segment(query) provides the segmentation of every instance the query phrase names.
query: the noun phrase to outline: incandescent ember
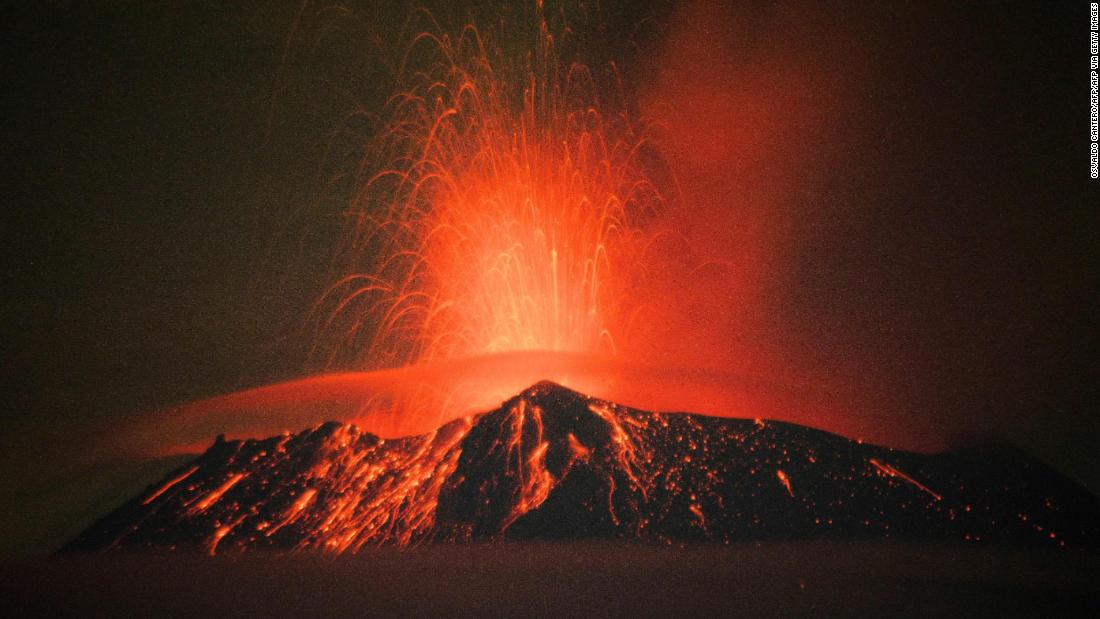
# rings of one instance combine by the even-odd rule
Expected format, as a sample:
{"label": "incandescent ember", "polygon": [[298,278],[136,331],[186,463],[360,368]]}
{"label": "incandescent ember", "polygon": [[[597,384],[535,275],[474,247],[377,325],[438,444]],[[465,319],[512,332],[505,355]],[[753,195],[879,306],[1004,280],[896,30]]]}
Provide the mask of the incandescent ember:
{"label": "incandescent ember", "polygon": [[812,428],[780,422],[639,411],[583,395],[546,381],[531,387],[493,411],[453,421],[428,434],[385,440],[348,425],[331,422],[297,433],[262,440],[218,441],[205,453],[90,527],[65,549],[71,552],[113,548],[201,549],[209,553],[266,549],[354,552],[370,546],[525,539],[620,539],[675,543],[730,543],[744,540],[890,538],[1095,548],[1100,537],[1100,499],[1043,465],[1006,446],[926,455],[865,444]]}

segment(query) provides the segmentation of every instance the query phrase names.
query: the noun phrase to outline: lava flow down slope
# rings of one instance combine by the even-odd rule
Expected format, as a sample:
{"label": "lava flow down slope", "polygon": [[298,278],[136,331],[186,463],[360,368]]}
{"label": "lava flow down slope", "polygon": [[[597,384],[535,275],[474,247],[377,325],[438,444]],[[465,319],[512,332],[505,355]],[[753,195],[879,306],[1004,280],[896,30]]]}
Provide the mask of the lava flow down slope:
{"label": "lava flow down slope", "polygon": [[546,381],[533,386],[491,412],[452,421],[428,434],[385,440],[350,425],[331,422],[297,433],[260,440],[216,441],[207,451],[87,529],[65,548],[69,553],[126,548],[224,551],[315,549],[352,553],[369,546],[453,542],[603,538],[678,543],[728,543],[747,540],[891,538],[1095,549],[1100,541],[1100,500],[1062,475],[1010,448],[972,448],[927,455],[865,444],[804,426],[780,422],[640,411],[589,397]]}

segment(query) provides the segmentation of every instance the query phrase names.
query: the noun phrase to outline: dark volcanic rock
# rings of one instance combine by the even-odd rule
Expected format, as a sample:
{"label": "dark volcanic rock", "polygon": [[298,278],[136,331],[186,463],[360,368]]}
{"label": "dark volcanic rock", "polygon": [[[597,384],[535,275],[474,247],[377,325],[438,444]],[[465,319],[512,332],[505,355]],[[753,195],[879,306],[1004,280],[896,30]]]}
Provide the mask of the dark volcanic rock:
{"label": "dark volcanic rock", "polygon": [[861,444],[833,434],[789,423],[643,412],[590,398],[550,383],[540,383],[489,413],[452,422],[427,435],[387,440],[332,421],[301,433],[260,440],[217,441],[207,452],[89,528],[65,548],[72,552],[120,547],[221,550],[319,548],[345,552],[369,545],[507,539],[617,538],[677,542],[731,542],[740,540],[830,538],[886,538],[1097,548],[1100,537],[1100,499],[1040,463],[1008,447],[973,449],[926,455]]}

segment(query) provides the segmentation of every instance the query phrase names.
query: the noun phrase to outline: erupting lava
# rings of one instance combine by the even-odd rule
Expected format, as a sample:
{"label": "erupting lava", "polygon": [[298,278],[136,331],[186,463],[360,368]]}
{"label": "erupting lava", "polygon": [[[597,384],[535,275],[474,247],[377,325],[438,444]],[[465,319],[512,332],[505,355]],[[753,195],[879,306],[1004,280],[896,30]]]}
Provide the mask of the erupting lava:
{"label": "erupting lava", "polygon": [[91,527],[67,547],[73,551],[115,548],[202,549],[209,553],[263,549],[314,549],[351,553],[370,546],[511,539],[630,539],[669,542],[730,542],[784,538],[900,538],[1095,548],[1100,538],[1096,517],[1100,504],[1094,496],[1039,463],[1013,451],[979,450],[923,455],[864,444],[802,426],[770,421],[645,412],[589,397],[550,383],[539,383],[489,412],[456,420],[422,435],[386,440],[351,425],[329,422],[298,433],[258,440],[218,441],[205,452]]}
{"label": "erupting lava", "polygon": [[646,170],[660,159],[647,137],[647,123],[635,120],[623,99],[613,65],[601,73],[559,55],[558,39],[549,31],[540,2],[534,13],[537,29],[531,49],[520,54],[506,52],[504,28],[487,34],[468,24],[458,35],[425,31],[414,38],[397,79],[403,88],[386,105],[379,134],[367,147],[359,169],[365,170],[350,209],[348,230],[337,261],[340,273],[315,306],[317,334],[315,354],[326,367],[380,368],[514,351],[556,351],[612,355],[620,338],[629,337],[630,323],[641,303],[633,289],[645,275],[647,241],[656,233],[645,225],[665,200]]}
{"label": "erupting lava", "polygon": [[[144,426],[111,439],[165,453],[197,446],[216,433],[243,438],[299,428],[332,418],[353,422],[378,436],[395,437],[432,431],[449,420],[484,411],[537,380],[551,380],[593,396],[654,410],[688,410],[711,415],[778,418],[918,448],[939,447],[935,440],[874,421],[844,405],[854,399],[832,392],[783,359],[777,364],[756,343],[738,340],[754,330],[736,323],[754,303],[754,286],[736,279],[759,268],[758,248],[735,230],[769,216],[767,200],[750,210],[724,189],[720,216],[696,194],[678,191],[675,176],[698,165],[699,144],[671,138],[664,104],[623,83],[614,61],[592,61],[580,34],[560,19],[550,26],[540,2],[519,7],[497,26],[483,31],[471,24],[449,32],[424,10],[415,13],[412,38],[395,70],[396,90],[379,112],[370,138],[356,145],[352,195],[345,209],[331,277],[308,314],[312,366],[320,374],[196,402],[141,421]],[[722,153],[747,146],[747,160],[762,157],[732,134],[699,136],[700,142],[721,141]],[[713,95],[674,83],[691,110]],[[773,127],[750,113],[746,122],[763,135]],[[731,275],[718,275],[727,259],[738,264]]]}
{"label": "erupting lava", "polygon": [[[389,439],[432,431],[449,421],[489,409],[530,384],[547,379],[593,396],[652,410],[689,410],[702,414],[783,419],[919,450],[943,447],[938,429],[918,430],[895,418],[884,424],[878,410],[851,406],[857,388],[798,364],[797,347],[769,341],[771,315],[758,280],[775,279],[762,257],[782,231],[762,224],[790,218],[767,197],[712,178],[730,172],[741,178],[756,174],[748,161],[785,159],[760,145],[790,138],[775,118],[791,102],[775,92],[797,91],[783,59],[767,63],[769,75],[748,80],[729,68],[707,72],[703,87],[688,79],[703,57],[693,33],[669,34],[675,50],[686,45],[690,55],[668,54],[677,80],[650,70],[643,85],[624,82],[612,51],[605,32],[587,22],[576,29],[538,2],[514,6],[489,29],[443,27],[424,9],[409,18],[413,36],[393,67],[394,93],[380,109],[355,112],[342,133],[360,136],[358,123],[370,113],[369,139],[353,138],[353,165],[336,176],[342,219],[331,270],[307,316],[311,375],[199,401],[147,416],[103,441],[104,446],[162,454],[188,451],[220,433],[238,439],[295,430],[333,418],[351,423]],[[759,182],[770,186],[784,184],[774,170]],[[677,121],[668,100],[691,113]]]}

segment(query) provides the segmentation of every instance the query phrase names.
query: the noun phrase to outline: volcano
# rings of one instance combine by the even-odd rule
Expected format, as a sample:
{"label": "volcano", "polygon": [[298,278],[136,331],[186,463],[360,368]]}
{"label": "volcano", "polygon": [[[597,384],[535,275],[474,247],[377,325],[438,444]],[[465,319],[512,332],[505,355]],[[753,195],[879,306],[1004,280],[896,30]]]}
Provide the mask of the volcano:
{"label": "volcano", "polygon": [[91,526],[63,549],[69,553],[117,549],[201,549],[211,554],[228,551],[314,549],[352,553],[369,546],[507,540],[619,539],[669,543],[719,543],[783,539],[898,539],[1094,549],[1100,546],[1100,499],[1060,474],[1008,445],[969,447],[938,454],[922,454],[866,444],[816,429],[782,422],[641,411],[581,394],[546,381],[531,387],[489,412],[452,421],[427,434],[386,440],[350,425],[330,422],[300,432],[259,440],[217,440],[206,452]]}

